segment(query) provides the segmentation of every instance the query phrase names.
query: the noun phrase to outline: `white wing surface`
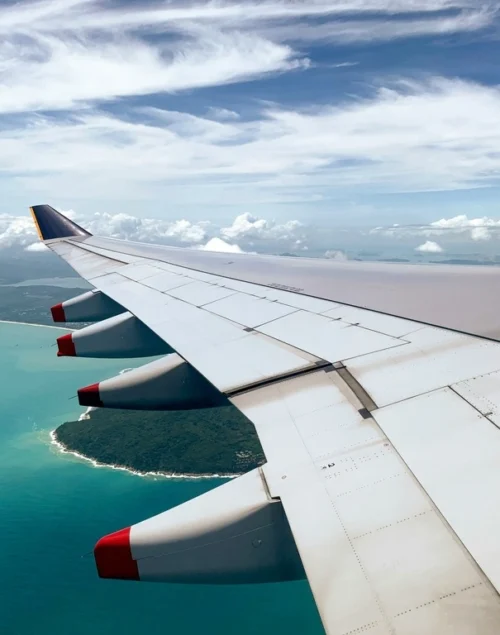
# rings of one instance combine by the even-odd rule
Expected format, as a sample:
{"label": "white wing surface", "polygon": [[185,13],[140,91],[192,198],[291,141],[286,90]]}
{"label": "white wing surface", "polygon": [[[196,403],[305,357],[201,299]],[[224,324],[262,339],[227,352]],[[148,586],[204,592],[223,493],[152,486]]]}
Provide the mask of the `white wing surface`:
{"label": "white wing surface", "polygon": [[[102,539],[95,550],[101,576],[163,581],[234,582],[285,580],[307,574],[326,632],[333,635],[383,634],[496,635],[500,629],[500,413],[500,320],[496,309],[500,269],[375,266],[374,273],[363,263],[334,263],[308,260],[204,253],[92,237],[47,206],[35,206],[32,211],[43,241],[95,287],[96,292],[56,308],[56,313],[101,317],[105,338],[95,336],[97,325],[65,345],[75,355],[80,350],[116,354],[125,336],[113,338],[118,329],[132,329],[137,342],[137,324],[147,327],[153,341],[165,341],[178,355],[137,370],[137,404],[141,385],[181,375],[187,396],[191,384],[209,403],[214,393],[231,402],[254,423],[268,462],[261,468],[184,505]],[[112,396],[103,385],[82,390],[80,397],[102,407],[119,399],[120,382],[112,383]],[[169,408],[173,397],[166,388],[157,407]],[[117,306],[129,312],[125,319],[112,318]],[[129,377],[128,399],[134,399]]]}

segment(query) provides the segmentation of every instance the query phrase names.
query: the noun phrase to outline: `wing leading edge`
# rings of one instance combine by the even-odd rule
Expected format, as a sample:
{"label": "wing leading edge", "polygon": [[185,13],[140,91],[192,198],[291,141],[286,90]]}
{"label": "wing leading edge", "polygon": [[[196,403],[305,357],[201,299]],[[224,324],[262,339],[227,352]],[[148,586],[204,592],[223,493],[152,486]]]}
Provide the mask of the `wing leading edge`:
{"label": "wing leading edge", "polygon": [[[500,406],[500,344],[428,325],[422,321],[381,314],[323,297],[310,297],[276,285],[258,284],[259,272],[251,283],[234,275],[235,257],[215,254],[208,271],[201,270],[198,253],[99,239],[66,224],[49,210],[33,211],[57,220],[41,233],[47,244],[95,287],[95,292],[130,314],[177,353],[176,369],[183,363],[254,422],[268,462],[262,467],[201,497],[101,540],[95,550],[100,576],[159,581],[252,582],[288,580],[307,574],[326,632],[337,635],[360,633],[411,635],[422,633],[497,634],[500,623],[500,547],[492,537],[500,533],[500,519],[492,510],[492,497],[500,486],[497,464],[500,457],[500,440],[494,417]],[[95,335],[97,324],[79,333],[90,349],[100,341],[99,356],[115,353],[111,328],[103,323],[107,335]],[[74,318],[82,310],[107,304],[93,298],[75,301],[67,309]],[[317,265],[286,258],[279,266],[295,275]],[[136,375],[146,387],[151,373],[146,367]],[[410,288],[422,282],[409,271],[405,284]],[[268,267],[270,259],[254,257],[250,265]],[[165,372],[159,379],[173,386],[173,376]]]}

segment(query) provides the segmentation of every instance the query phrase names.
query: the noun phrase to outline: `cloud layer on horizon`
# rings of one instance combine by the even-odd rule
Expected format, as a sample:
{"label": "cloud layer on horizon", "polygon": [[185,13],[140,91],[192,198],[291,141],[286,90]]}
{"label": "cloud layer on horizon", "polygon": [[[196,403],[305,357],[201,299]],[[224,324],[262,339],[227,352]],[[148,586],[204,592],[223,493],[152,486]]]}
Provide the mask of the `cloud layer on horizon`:
{"label": "cloud layer on horizon", "polygon": [[[230,227],[219,227],[209,221],[190,222],[184,219],[172,221],[155,218],[140,218],[125,214],[96,213],[90,217],[68,210],[63,213],[83,226],[92,233],[100,236],[135,241],[186,247],[193,247],[210,251],[225,251],[231,253],[242,253],[246,251],[282,252],[287,251],[302,251],[308,247],[305,243],[308,236],[314,235],[314,228],[308,233],[299,221],[290,221],[282,225],[275,222],[256,217],[248,213],[237,216]],[[39,242],[33,221],[30,216],[22,216],[0,215],[0,248],[23,247],[30,251],[43,251],[43,244]]]}
{"label": "cloud layer on horizon", "polygon": [[378,227],[371,230],[371,233],[394,238],[406,238],[412,236],[439,236],[444,239],[448,239],[456,237],[469,239],[474,242],[483,241],[488,241],[494,238],[500,238],[500,220],[485,216],[483,217],[469,218],[464,213],[450,218],[442,218],[425,225],[394,225],[390,227]]}
{"label": "cloud layer on horizon", "polygon": [[[362,227],[330,228],[315,224],[306,225],[295,220],[280,222],[259,217],[248,212],[235,217],[231,224],[222,227],[210,221],[191,222],[184,219],[168,220],[157,218],[141,218],[122,213],[98,213],[87,215],[68,210],[65,214],[96,235],[134,241],[233,253],[266,253],[322,256],[333,260],[346,260],[348,250],[359,251],[366,247],[387,249],[399,245],[407,251],[412,249],[421,254],[439,253],[451,250],[457,246],[475,245],[476,252],[481,243],[494,249],[497,243],[500,249],[500,219],[488,218],[469,218],[464,215],[439,219],[427,225],[380,227],[371,229]],[[27,216],[0,215],[0,249],[22,247],[30,251],[43,251],[43,246],[39,241],[31,218]],[[426,238],[423,243],[417,239]]]}

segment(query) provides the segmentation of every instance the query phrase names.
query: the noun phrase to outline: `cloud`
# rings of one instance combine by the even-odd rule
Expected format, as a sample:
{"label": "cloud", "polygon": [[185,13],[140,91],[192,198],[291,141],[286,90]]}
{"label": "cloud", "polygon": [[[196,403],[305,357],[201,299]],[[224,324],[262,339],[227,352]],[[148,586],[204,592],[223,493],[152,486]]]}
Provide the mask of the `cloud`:
{"label": "cloud", "polygon": [[[310,67],[306,55],[290,46],[295,43],[329,41],[339,44],[362,40],[381,40],[479,30],[491,24],[495,16],[495,8],[485,1],[459,0],[357,0],[274,1],[206,2],[111,6],[102,0],[57,0],[53,2],[43,1],[5,5],[0,10],[0,112],[21,112],[52,109],[74,109],[125,97],[168,93],[253,80],[266,75]],[[238,113],[217,107],[220,119],[237,117]]]}
{"label": "cloud", "polygon": [[105,101],[125,96],[146,95],[161,92],[173,92],[258,78],[265,74],[293,69],[307,64],[307,60],[298,61],[292,49],[283,44],[275,43],[250,33],[205,32],[181,40],[177,47],[164,50],[138,37],[109,34],[106,38],[95,40],[75,36],[63,38],[59,35],[38,34],[36,31],[23,39],[22,48],[17,44],[18,36],[6,34],[0,46],[0,64],[3,68],[0,89],[0,113],[55,109],[68,109],[93,101]]}
{"label": "cloud", "polygon": [[[249,90],[247,82],[314,68],[306,52],[311,43],[345,45],[359,41],[389,41],[395,38],[477,31],[492,25],[499,4],[478,0],[251,0],[213,2],[109,3],[99,0],[43,0],[3,4],[0,8],[0,112],[3,116],[0,140],[0,176],[15,184],[16,193],[57,194],[61,199],[122,200],[144,203],[163,200],[184,205],[236,205],[234,214],[261,204],[273,205],[303,201],[312,204],[359,191],[360,184],[370,191],[417,191],[481,187],[499,182],[500,164],[497,116],[500,106],[499,88],[435,77],[424,81],[376,79],[370,92],[364,83],[361,95],[343,94],[334,81],[349,72],[350,55],[332,56],[332,103],[290,100],[290,107],[263,101]],[[192,90],[245,82],[245,99],[217,101],[216,90],[191,99]],[[242,240],[288,240],[254,222]],[[299,228],[282,229],[302,241]],[[205,115],[177,111],[185,106]],[[169,228],[181,238],[188,230]],[[176,98],[188,90],[189,100]]]}
{"label": "cloud", "polygon": [[[210,251],[221,251],[231,253],[242,253],[256,250],[245,246],[254,246],[260,251],[271,253],[286,250],[308,250],[304,239],[297,237],[294,228],[304,227],[296,221],[290,221],[281,225],[245,214],[236,218],[229,228],[221,228],[208,221],[191,222],[184,219],[174,220],[167,220],[156,218],[141,218],[122,213],[95,213],[91,215],[80,214],[72,210],[61,210],[63,214],[70,218],[95,235],[142,242],[194,247]],[[0,215],[0,247],[24,247],[29,251],[41,251],[45,248],[42,243],[36,242],[37,235],[32,219],[28,216],[18,217],[7,215]]]}
{"label": "cloud", "polygon": [[[64,213],[96,235],[146,242],[170,244],[184,246],[193,246],[212,251],[226,251],[234,253],[252,251],[256,248],[262,251],[279,251],[285,248],[307,250],[305,228],[301,223],[292,220],[282,224],[256,217],[248,213],[237,216],[229,227],[220,228],[208,221],[191,222],[184,219],[171,221],[154,218],[141,218],[122,213],[115,214],[105,213],[96,213],[90,217],[76,214],[72,210]],[[207,240],[203,246],[199,245]]]}
{"label": "cloud", "polygon": [[88,0],[54,1],[40,1],[5,7],[0,14],[0,27],[6,31],[27,26],[41,31],[57,29],[104,30],[112,29],[127,30],[145,29],[153,31],[168,30],[194,24],[224,27],[251,25],[272,21],[286,21],[317,17],[325,18],[364,13],[391,15],[419,13],[434,13],[445,10],[469,11],[488,4],[471,0],[371,0],[283,0],[230,2],[200,2],[189,3],[173,2],[168,4],[134,5],[130,7],[121,5],[111,8],[102,2]]}
{"label": "cloud", "polygon": [[443,252],[443,248],[437,243],[432,241],[426,241],[426,242],[422,244],[415,248],[415,251],[418,251],[424,253],[439,253]]}
{"label": "cloud", "polygon": [[210,223],[205,221],[193,223],[184,219],[180,220],[170,221],[152,218],[140,218],[122,213],[115,214],[103,213],[97,213],[89,219],[77,217],[78,221],[82,223],[92,233],[99,235],[144,242],[163,242],[191,244],[199,243],[205,240]]}
{"label": "cloud", "polygon": [[396,224],[391,227],[377,227],[371,230],[370,233],[399,238],[418,235],[423,236],[440,236],[446,240],[455,236],[467,236],[474,241],[483,241],[490,240],[500,229],[500,220],[484,216],[485,217],[469,218],[464,213],[450,218],[444,218],[434,221],[427,225],[412,225],[408,226]]}
{"label": "cloud", "polygon": [[[31,244],[26,247],[25,246],[25,251],[34,252],[47,252],[51,251],[49,249],[44,243],[40,242],[36,242]],[[0,247],[1,249],[1,245],[0,243]]]}
{"label": "cloud", "polygon": [[33,222],[30,216],[21,217],[4,214],[0,216],[0,247],[26,246],[34,242],[37,238],[37,233]]}
{"label": "cloud", "polygon": [[215,252],[234,253],[246,253],[236,244],[231,244],[217,237],[213,237],[204,245],[198,248],[207,251]]}
{"label": "cloud", "polygon": [[247,212],[237,216],[230,226],[220,228],[220,235],[224,240],[235,241],[247,252],[253,251],[282,253],[283,252],[308,251],[308,240],[314,232],[313,228],[307,227],[297,220],[292,220],[282,223],[272,220],[268,220]]}
{"label": "cloud", "polygon": [[488,217],[474,218],[469,219],[466,215],[460,215],[447,219],[441,219],[431,223],[431,227],[446,230],[451,230],[455,233],[462,233],[470,230],[470,236],[472,240],[477,241],[489,240],[492,236],[492,230],[500,228],[500,220],[496,220]]}
{"label": "cloud", "polygon": [[240,118],[240,114],[236,112],[225,108],[212,107],[208,109],[208,116],[217,120],[223,121],[232,120],[236,120]]}
{"label": "cloud", "polygon": [[491,237],[491,233],[488,227],[476,227],[471,230],[471,236],[472,240],[479,241],[486,240],[490,240]]}
{"label": "cloud", "polygon": [[[140,218],[121,213],[114,214],[104,213],[96,213],[90,217],[76,213],[72,210],[64,210],[64,214],[79,223],[94,234],[108,237],[145,242],[153,242],[177,245],[196,245],[207,239],[207,235],[211,227],[211,223],[207,221],[202,221],[195,223],[183,219],[171,221],[155,218]],[[25,247],[29,251],[41,251],[45,248],[41,242],[33,242],[38,238],[31,216],[22,216],[0,215],[0,247]],[[215,227],[211,231],[217,231]]]}
{"label": "cloud", "polygon": [[[372,96],[304,110],[265,105],[253,118],[220,121],[168,110],[149,109],[149,121],[137,121],[137,111],[117,116],[89,109],[56,120],[43,115],[23,117],[0,135],[0,175],[18,176],[18,185],[37,192],[56,191],[62,197],[116,197],[117,187],[123,196],[155,200],[166,183],[179,183],[179,200],[199,203],[211,198],[215,203],[251,201],[263,199],[284,200],[291,196],[321,200],[333,193],[351,193],[362,184],[366,191],[423,191],[482,187],[500,183],[500,129],[497,124],[500,107],[500,88],[438,77],[425,82],[401,81],[380,88]],[[260,227],[248,219],[245,227],[257,232]],[[238,229],[227,227],[228,237]]]}
{"label": "cloud", "polygon": [[274,221],[268,221],[262,218],[259,218],[247,212],[236,217],[230,227],[221,228],[221,235],[227,238],[264,239],[271,238],[281,240],[289,240],[295,237],[298,231],[302,228],[302,223],[293,219],[283,224],[279,224]]}
{"label": "cloud", "polygon": [[[319,23],[304,23],[299,25],[269,26],[262,33],[277,40],[292,42],[331,42],[337,45],[347,45],[357,42],[367,42],[388,41],[397,39],[478,31],[485,28],[492,23],[495,17],[495,12],[486,6],[476,11],[461,12],[455,15],[429,15],[422,19],[408,19],[408,16],[393,16],[390,20],[386,17],[382,18],[357,20],[335,20]],[[346,64],[341,64],[336,67],[341,67]]]}
{"label": "cloud", "polygon": [[343,251],[339,250],[327,250],[324,255],[325,258],[337,261],[347,261],[348,259],[347,255]]}

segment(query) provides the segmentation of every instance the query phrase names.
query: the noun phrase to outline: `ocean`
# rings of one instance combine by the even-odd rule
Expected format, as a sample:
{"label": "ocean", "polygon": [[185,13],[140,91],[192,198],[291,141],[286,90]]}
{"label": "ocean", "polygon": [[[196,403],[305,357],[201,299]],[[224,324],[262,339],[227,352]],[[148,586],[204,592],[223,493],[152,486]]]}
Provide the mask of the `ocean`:
{"label": "ocean", "polygon": [[57,358],[54,342],[62,330],[50,328],[0,322],[0,483],[1,499],[0,524],[0,569],[2,580],[0,587],[0,635],[269,635],[279,633],[290,635],[319,635],[323,632],[308,585],[304,582],[264,585],[227,586],[171,585],[105,580],[97,578],[92,553],[96,540],[101,536],[163,511],[220,484],[221,480],[175,480],[156,477],[141,477],[122,471],[93,466],[88,462],[57,451],[50,441],[50,431],[66,420],[77,418],[83,411],[74,398],[77,388],[115,374],[130,365],[129,361]]}

